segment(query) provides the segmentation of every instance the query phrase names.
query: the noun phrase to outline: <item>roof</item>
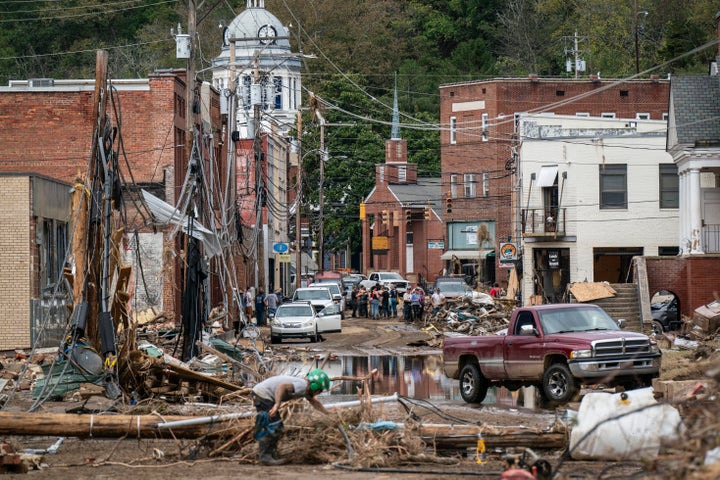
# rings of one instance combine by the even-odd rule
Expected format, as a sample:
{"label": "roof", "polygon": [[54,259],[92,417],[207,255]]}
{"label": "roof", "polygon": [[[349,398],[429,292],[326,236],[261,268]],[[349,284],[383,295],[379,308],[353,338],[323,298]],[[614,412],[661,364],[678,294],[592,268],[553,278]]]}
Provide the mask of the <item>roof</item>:
{"label": "roof", "polygon": [[671,122],[669,129],[675,129],[675,141],[679,144],[690,144],[695,145],[709,142],[714,143],[720,142],[720,76],[680,76],[671,78],[670,98]]}
{"label": "roof", "polygon": [[423,207],[429,203],[431,207],[440,218],[442,218],[441,178],[418,178],[417,183],[407,184],[392,184],[388,185],[388,189],[393,193],[400,202],[404,208],[419,207]]}

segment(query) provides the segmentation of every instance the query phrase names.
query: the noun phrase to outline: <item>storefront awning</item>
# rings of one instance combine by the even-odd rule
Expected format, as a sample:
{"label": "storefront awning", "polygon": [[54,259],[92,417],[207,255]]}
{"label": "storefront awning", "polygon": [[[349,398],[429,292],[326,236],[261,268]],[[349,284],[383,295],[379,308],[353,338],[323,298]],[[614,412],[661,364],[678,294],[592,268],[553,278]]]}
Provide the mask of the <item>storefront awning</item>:
{"label": "storefront awning", "polygon": [[558,171],[558,165],[553,165],[551,166],[542,166],[539,175],[537,183],[538,187],[552,187],[556,182]]}
{"label": "storefront awning", "polygon": [[440,256],[441,260],[452,260],[453,255],[461,260],[477,260],[480,258],[485,258],[489,254],[495,252],[491,249],[483,249],[481,250],[449,250],[445,252]]}

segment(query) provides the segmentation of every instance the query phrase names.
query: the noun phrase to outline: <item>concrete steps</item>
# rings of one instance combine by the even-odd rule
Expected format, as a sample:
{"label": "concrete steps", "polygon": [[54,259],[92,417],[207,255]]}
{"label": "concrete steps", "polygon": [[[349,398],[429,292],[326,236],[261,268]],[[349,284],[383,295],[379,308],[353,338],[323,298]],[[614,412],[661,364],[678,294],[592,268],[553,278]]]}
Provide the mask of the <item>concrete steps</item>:
{"label": "concrete steps", "polygon": [[616,297],[593,300],[585,303],[591,303],[599,306],[605,310],[614,320],[624,318],[626,322],[625,329],[639,332],[642,331],[642,318],[637,285],[633,283],[625,283],[621,284],[609,284],[616,292]]}

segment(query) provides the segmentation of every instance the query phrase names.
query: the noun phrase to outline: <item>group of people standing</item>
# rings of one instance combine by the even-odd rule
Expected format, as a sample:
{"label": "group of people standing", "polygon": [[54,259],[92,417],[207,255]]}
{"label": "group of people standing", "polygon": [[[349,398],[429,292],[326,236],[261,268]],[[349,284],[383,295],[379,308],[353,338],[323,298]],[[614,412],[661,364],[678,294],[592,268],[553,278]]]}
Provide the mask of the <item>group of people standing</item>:
{"label": "group of people standing", "polygon": [[[240,297],[245,314],[249,322],[255,316],[257,326],[266,326],[268,323],[268,318],[274,315],[278,307],[282,302],[282,293],[279,289],[266,294],[263,288],[259,288],[256,295],[253,295],[252,289],[248,288],[243,294],[242,291]],[[235,327],[237,333],[239,325]]]}
{"label": "group of people standing", "polygon": [[352,288],[350,304],[352,311],[352,316],[356,317],[378,319],[382,317],[389,318],[397,318],[398,292],[394,284],[390,287],[377,285],[368,290],[364,286],[356,285]]}

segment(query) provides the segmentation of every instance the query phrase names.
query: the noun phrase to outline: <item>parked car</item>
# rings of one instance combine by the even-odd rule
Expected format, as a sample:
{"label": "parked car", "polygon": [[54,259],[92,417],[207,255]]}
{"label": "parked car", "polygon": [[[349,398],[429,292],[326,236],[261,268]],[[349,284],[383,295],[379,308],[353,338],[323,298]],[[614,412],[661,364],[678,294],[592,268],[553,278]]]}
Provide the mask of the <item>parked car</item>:
{"label": "parked car", "polygon": [[667,331],[676,330],[680,328],[682,324],[678,310],[678,300],[676,296],[662,302],[651,303],[651,313],[653,320],[652,329],[652,333],[658,335]]}
{"label": "parked car", "polygon": [[312,342],[319,342],[319,336],[324,333],[341,332],[341,318],[339,306],[333,303],[316,312],[311,303],[308,301],[283,304],[279,306],[270,325],[270,335],[271,343],[281,343],[284,338],[308,338]]}
{"label": "parked car", "polygon": [[372,272],[368,277],[368,279],[361,281],[360,284],[367,289],[370,289],[374,286],[386,286],[389,288],[394,284],[398,292],[402,295],[409,287],[409,282],[396,272]]}
{"label": "parked car", "polygon": [[447,298],[458,298],[472,293],[471,287],[467,284],[462,276],[443,276],[436,278],[433,289],[436,288],[440,288],[441,293]]}
{"label": "parked car", "polygon": [[346,306],[346,302],[345,298],[344,293],[341,287],[338,283],[331,281],[327,281],[320,283],[316,282],[309,285],[311,287],[321,287],[328,288],[331,292],[333,301],[337,304],[341,306],[341,312],[344,312]]}
{"label": "parked car", "polygon": [[296,289],[291,300],[294,302],[303,301],[310,302],[317,313],[329,305],[334,304],[333,296],[330,290],[327,286],[317,287],[319,286],[309,286]]}

